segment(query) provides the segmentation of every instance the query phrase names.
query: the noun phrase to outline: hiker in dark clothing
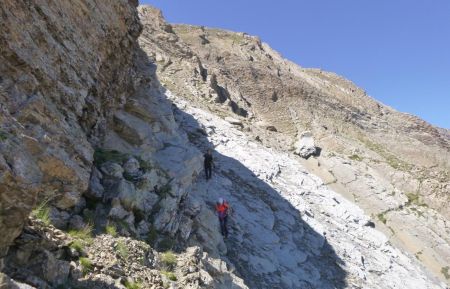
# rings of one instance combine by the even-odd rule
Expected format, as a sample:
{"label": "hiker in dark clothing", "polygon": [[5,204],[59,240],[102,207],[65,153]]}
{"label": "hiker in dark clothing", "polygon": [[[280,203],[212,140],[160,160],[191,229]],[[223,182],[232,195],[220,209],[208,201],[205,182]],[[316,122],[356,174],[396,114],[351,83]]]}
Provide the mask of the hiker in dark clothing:
{"label": "hiker in dark clothing", "polygon": [[206,153],[204,155],[204,166],[206,177],[207,180],[211,178],[212,172],[212,167],[214,164],[214,163],[211,151],[209,148]]}
{"label": "hiker in dark clothing", "polygon": [[216,205],[216,212],[217,212],[220,224],[221,234],[226,238],[228,237],[228,233],[227,224],[229,207],[228,203],[221,198],[220,197]]}

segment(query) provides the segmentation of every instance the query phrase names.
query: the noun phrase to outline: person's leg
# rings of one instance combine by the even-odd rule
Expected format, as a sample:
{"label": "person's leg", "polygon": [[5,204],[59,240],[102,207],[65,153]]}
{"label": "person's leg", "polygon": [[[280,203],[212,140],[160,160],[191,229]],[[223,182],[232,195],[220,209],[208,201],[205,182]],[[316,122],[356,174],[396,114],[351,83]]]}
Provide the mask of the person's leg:
{"label": "person's leg", "polygon": [[225,216],[223,220],[224,234],[223,234],[226,238],[228,237],[228,233],[227,224],[228,216]]}
{"label": "person's leg", "polygon": [[219,218],[221,233],[224,237],[225,234],[225,229],[224,220],[223,218]]}
{"label": "person's leg", "polygon": [[206,169],[206,178],[209,179],[211,178],[212,172],[212,168],[211,166],[207,166]]}
{"label": "person's leg", "polygon": [[208,166],[206,165],[204,166],[205,174],[206,179],[209,179],[208,170]]}

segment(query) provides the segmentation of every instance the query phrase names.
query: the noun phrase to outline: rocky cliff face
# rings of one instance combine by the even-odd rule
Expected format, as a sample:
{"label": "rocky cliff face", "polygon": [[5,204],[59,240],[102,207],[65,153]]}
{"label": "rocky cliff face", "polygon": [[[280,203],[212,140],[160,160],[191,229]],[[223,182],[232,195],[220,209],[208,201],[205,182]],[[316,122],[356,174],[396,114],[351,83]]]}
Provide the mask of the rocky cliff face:
{"label": "rocky cliff face", "polygon": [[126,1],[118,1],[114,6],[99,1],[75,1],[58,3],[50,1],[1,1],[0,70],[1,127],[0,164],[1,223],[0,252],[4,256],[7,246],[18,236],[25,220],[36,202],[38,195],[62,198],[68,194],[80,196],[88,187],[93,157],[93,147],[101,138],[112,121],[112,111],[124,105],[124,97],[133,87],[133,79],[129,73],[132,69],[133,47],[141,29],[135,8]]}
{"label": "rocky cliff face", "polygon": [[[445,288],[418,263],[417,258],[437,271],[448,261],[448,234],[428,234],[446,227],[445,208],[432,201],[445,199],[448,159],[434,157],[441,154],[448,158],[448,132],[436,129],[417,119],[404,116],[367,98],[363,92],[347,81],[333,74],[300,68],[285,60],[256,38],[244,34],[186,26],[173,26],[165,22],[160,11],[150,7],[136,7],[135,1],[106,1],[83,0],[64,3],[5,1],[1,2],[0,65],[0,96],[1,100],[0,137],[1,258],[0,288],[293,288]],[[392,245],[387,237],[375,229],[369,214],[381,212],[380,225],[384,217],[393,232],[400,225],[418,224],[415,257]],[[224,197],[232,204],[229,239],[221,237],[213,208],[218,197]],[[209,183],[202,178],[202,153],[206,148],[214,148],[217,165]],[[409,185],[413,179],[433,191],[429,196],[417,190],[408,195],[402,185]],[[413,140],[415,147],[394,144],[394,130],[400,143]],[[418,151],[431,154],[428,158],[410,160]],[[354,193],[356,205],[331,189],[343,194]],[[402,246],[410,235],[390,239]],[[418,242],[431,248],[416,251]],[[313,155],[307,162],[292,152],[305,156]],[[404,216],[403,222],[395,221],[396,216]],[[431,226],[430,215],[436,220]]]}

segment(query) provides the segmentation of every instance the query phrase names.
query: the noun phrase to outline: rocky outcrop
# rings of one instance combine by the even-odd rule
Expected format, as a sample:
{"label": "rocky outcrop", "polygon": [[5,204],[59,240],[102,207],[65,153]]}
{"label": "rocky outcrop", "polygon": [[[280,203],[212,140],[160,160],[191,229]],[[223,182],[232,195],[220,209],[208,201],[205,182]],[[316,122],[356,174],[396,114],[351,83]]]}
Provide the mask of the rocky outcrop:
{"label": "rocky outcrop", "polygon": [[135,8],[126,1],[119,1],[114,6],[101,1],[39,2],[3,1],[0,5],[0,46],[2,52],[0,58],[0,99],[2,112],[0,118],[0,228],[3,233],[0,237],[0,257],[4,257],[8,246],[20,233],[24,221],[40,196],[39,200],[56,198],[58,208],[65,209],[75,206],[81,196],[88,188],[93,152],[93,144],[98,143],[112,119],[112,112],[124,105],[124,96],[133,88],[132,77],[128,72],[132,70],[133,48],[141,29]]}

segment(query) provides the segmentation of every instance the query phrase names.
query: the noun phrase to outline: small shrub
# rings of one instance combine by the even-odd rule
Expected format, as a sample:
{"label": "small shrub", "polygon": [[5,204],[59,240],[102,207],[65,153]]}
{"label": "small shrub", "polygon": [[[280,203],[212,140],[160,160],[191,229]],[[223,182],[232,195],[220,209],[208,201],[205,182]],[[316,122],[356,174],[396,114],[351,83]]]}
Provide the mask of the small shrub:
{"label": "small shrub", "polygon": [[141,289],[142,287],[142,283],[140,282],[134,282],[126,280],[125,279],[124,286],[128,289]]}
{"label": "small shrub", "polygon": [[381,212],[383,213],[379,213],[377,216],[378,219],[384,224],[386,224],[387,220],[385,216],[385,212]]}
{"label": "small shrub", "polygon": [[153,168],[153,167],[150,162],[144,160],[140,157],[138,156],[134,157],[138,160],[141,170],[143,170],[145,172],[150,172]]}
{"label": "small shrub", "polygon": [[81,257],[80,259],[79,257],[79,261],[82,268],[82,272],[84,276],[85,275],[90,272],[92,271],[93,267],[91,260],[85,257]]}
{"label": "small shrub", "polygon": [[113,224],[108,224],[105,229],[105,232],[110,235],[114,237],[118,236],[117,235],[117,229],[115,225]]}
{"label": "small shrub", "polygon": [[162,271],[160,272],[170,280],[173,281],[177,281],[177,277],[176,276],[173,272],[167,271]]}
{"label": "small shrub", "polygon": [[177,262],[177,258],[175,254],[171,251],[165,251],[161,256],[161,260],[167,268],[173,268],[176,266]]}
{"label": "small shrub", "polygon": [[124,242],[120,240],[121,241],[118,241],[115,247],[115,250],[116,252],[121,258],[126,259],[129,255],[129,251]]}
{"label": "small shrub", "polygon": [[83,243],[79,240],[74,240],[69,246],[70,248],[75,250],[79,253],[83,252],[85,247]]}
{"label": "small shrub", "polygon": [[356,161],[362,161],[363,159],[362,157],[356,154],[352,154],[354,155],[349,156],[350,159]]}
{"label": "small shrub", "polygon": [[448,281],[450,278],[450,267],[448,266],[444,267],[442,267],[441,270],[441,272]]}
{"label": "small shrub", "polygon": [[8,136],[6,132],[0,130],[0,141],[4,142],[3,141],[7,140]]}

